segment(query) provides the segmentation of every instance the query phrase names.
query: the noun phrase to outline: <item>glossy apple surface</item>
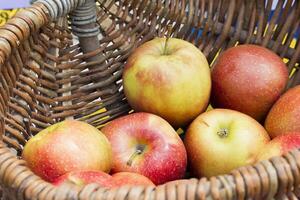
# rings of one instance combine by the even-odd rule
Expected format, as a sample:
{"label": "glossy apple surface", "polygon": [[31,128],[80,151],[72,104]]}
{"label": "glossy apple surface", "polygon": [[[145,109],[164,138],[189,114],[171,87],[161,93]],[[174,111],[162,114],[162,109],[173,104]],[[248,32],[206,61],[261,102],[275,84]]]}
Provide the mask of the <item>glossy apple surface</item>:
{"label": "glossy apple surface", "polygon": [[288,72],[287,67],[280,57],[271,51],[261,46],[247,44],[234,47],[228,49],[221,54],[212,69],[212,95],[211,100],[214,108],[223,108],[236,110],[246,114],[261,122],[263,122],[267,114],[273,105],[285,89],[288,79]]}
{"label": "glossy apple surface", "polygon": [[176,132],[167,121],[153,114],[145,113],[135,113],[113,120],[101,130],[107,137],[112,145],[113,155],[113,162],[112,173],[121,172],[133,172],[141,174],[149,178],[155,185],[182,178],[186,172],[187,158],[186,151],[183,143]]}
{"label": "glossy apple surface", "polygon": [[300,132],[290,132],[276,137],[269,142],[258,155],[258,160],[266,160],[275,156],[280,156],[290,151],[295,149],[300,148]]}
{"label": "glossy apple surface", "polygon": [[111,188],[113,188],[115,184],[111,176],[111,175],[101,171],[73,171],[75,172],[70,172],[59,177],[55,179],[52,183],[53,185],[58,186],[66,183],[75,184],[79,186],[88,185],[86,184],[96,183],[104,187]]}
{"label": "glossy apple surface", "polygon": [[112,151],[111,146],[107,138],[96,128],[84,122],[73,120],[67,120],[55,124],[43,130],[29,140],[25,145],[22,156],[27,162],[28,167],[35,173],[44,179],[51,182],[58,177],[72,171],[85,170],[98,170],[106,172],[109,172],[112,165]]}
{"label": "glossy apple surface", "polygon": [[290,132],[300,132],[300,85],[290,89],[280,97],[280,98],[274,105],[270,111],[266,119],[265,123],[265,127],[268,132],[272,138]]}
{"label": "glossy apple surface", "polygon": [[116,188],[124,186],[155,186],[152,182],[151,180],[144,176],[136,173],[124,172],[117,173],[112,175],[112,176],[108,174],[101,171],[73,171],[75,172],[70,172],[66,174],[59,177],[52,182],[53,185],[58,186],[68,183],[73,184],[75,184],[79,186],[83,186],[89,184],[95,183],[98,184],[103,187],[108,188]]}
{"label": "glossy apple surface", "polygon": [[136,49],[130,56],[124,69],[123,76],[124,91],[129,103],[136,112],[147,112],[155,114],[167,120],[173,126],[177,128],[186,126],[201,113],[205,111],[208,105],[211,88],[211,77],[208,63],[201,51],[192,44],[183,40],[174,38],[170,38],[166,45],[166,38],[156,38],[145,43]]}
{"label": "glossy apple surface", "polygon": [[191,168],[191,172],[198,177],[203,177],[201,176],[209,177],[227,173],[238,167],[255,163],[257,155],[270,139],[268,134],[262,125],[249,116],[234,110],[222,109],[214,109],[198,116],[189,127],[184,140]]}
{"label": "glossy apple surface", "polygon": [[153,182],[148,178],[140,174],[129,172],[120,172],[112,175],[112,178],[114,183],[114,187],[129,186],[155,186]]}

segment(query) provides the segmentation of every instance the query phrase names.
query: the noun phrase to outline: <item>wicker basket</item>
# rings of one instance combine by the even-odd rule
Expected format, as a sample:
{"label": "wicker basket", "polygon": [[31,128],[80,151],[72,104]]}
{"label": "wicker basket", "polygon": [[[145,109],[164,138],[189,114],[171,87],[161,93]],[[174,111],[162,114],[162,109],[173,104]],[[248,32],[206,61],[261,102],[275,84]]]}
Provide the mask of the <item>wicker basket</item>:
{"label": "wicker basket", "polygon": [[28,138],[49,125],[67,118],[83,120],[99,128],[110,120],[125,114],[131,110],[123,94],[121,76],[124,63],[131,52],[135,47],[156,36],[163,36],[167,34],[190,41],[202,50],[211,64],[217,54],[238,43],[256,43],[271,49],[287,61],[288,70],[292,73],[288,88],[300,83],[299,63],[300,59],[300,40],[296,41],[296,47],[290,47],[294,35],[300,27],[300,2],[296,0],[278,1],[275,11],[271,13],[272,0],[163,0],[97,0],[96,5],[94,0],[41,0],[30,7],[19,12],[0,29],[0,130],[2,137],[0,144],[0,178],[4,199],[40,199],[45,200],[58,199],[131,199],[221,199],[298,199],[300,178],[300,151],[294,151],[282,157],[278,157],[250,166],[240,168],[227,175],[217,177],[176,181],[156,187],[126,187],[110,190],[105,189],[93,184],[82,187],[67,185],[57,188],[42,180],[31,172],[19,156]]}

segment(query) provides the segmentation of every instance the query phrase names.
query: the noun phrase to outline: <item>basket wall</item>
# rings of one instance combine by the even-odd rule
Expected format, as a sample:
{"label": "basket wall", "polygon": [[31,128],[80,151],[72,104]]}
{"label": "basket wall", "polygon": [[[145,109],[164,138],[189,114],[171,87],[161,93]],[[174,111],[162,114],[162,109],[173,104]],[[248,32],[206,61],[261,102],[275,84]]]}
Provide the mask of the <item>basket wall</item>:
{"label": "basket wall", "polygon": [[97,0],[96,7],[93,0],[73,0],[61,1],[49,0],[37,2],[31,7],[21,11],[4,26],[0,30],[0,130],[3,138],[0,144],[0,179],[5,198],[16,199],[134,199],[145,199],[266,199],[274,197],[278,199],[296,199],[300,176],[300,153],[295,151],[285,156],[234,171],[230,174],[209,179],[178,181],[154,188],[135,187],[106,190],[96,185],[89,185],[85,187],[65,186],[67,188],[56,188],[45,182],[28,170],[20,156],[23,146],[30,137],[51,124],[70,118],[85,121],[99,128],[111,120],[131,111],[122,90],[122,70],[130,53],[139,45],[157,36],[169,35],[190,41],[203,51],[212,66],[215,57],[224,50],[237,44],[249,43],[258,44],[267,47],[285,59],[291,76],[288,87],[300,84],[299,64],[300,60],[300,44],[299,39],[291,46],[295,34],[300,28],[300,1],[278,1],[275,13],[271,12],[272,1],[258,0],[254,1],[240,0],[167,0],[163,1],[135,0]]}

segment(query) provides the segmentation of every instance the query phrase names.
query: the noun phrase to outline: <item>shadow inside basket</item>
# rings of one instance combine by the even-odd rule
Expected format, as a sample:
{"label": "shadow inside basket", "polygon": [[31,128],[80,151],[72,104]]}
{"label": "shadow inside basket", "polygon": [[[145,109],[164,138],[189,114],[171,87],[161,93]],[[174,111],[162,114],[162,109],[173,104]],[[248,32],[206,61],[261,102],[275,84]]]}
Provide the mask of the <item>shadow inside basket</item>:
{"label": "shadow inside basket", "polygon": [[[275,11],[271,11],[272,1],[162,1],[113,1],[97,0],[95,8],[94,1],[86,0],[77,8],[65,16],[61,16],[52,21],[53,15],[51,8],[55,11],[52,4],[42,1],[35,3],[32,7],[22,10],[2,27],[0,31],[0,100],[0,130],[4,141],[0,145],[6,156],[8,147],[20,160],[20,165],[24,166],[21,154],[24,146],[29,139],[48,126],[67,119],[74,119],[86,122],[100,129],[114,119],[133,112],[124,95],[122,81],[122,73],[128,57],[135,48],[155,37],[164,37],[168,35],[186,40],[192,43],[202,51],[212,67],[218,55],[228,48],[245,43],[258,44],[267,47],[283,58],[289,70],[290,78],[287,88],[300,84],[299,62],[300,54],[299,39],[294,37],[299,33],[299,3],[291,1],[285,4],[279,0]],[[293,177],[300,177],[298,172],[300,156],[298,150],[284,156],[236,170],[229,175],[217,177],[175,182],[160,186],[160,189],[140,192],[145,196],[149,193],[167,189],[180,195],[195,195],[191,198],[213,197],[234,194],[259,197],[257,190],[271,197],[285,193],[284,189],[289,188],[288,196],[295,196],[290,188],[299,187]],[[89,184],[84,191],[90,194],[94,186]],[[2,180],[10,180],[5,185],[16,180],[5,177]],[[185,128],[179,130],[183,138]],[[193,178],[188,171],[185,178]],[[247,192],[239,184],[248,186]],[[128,193],[129,189],[123,188],[124,194]],[[62,4],[63,9],[72,7]],[[276,185],[269,185],[274,180]],[[12,157],[3,157],[8,160]],[[58,11],[57,15],[64,13]]]}

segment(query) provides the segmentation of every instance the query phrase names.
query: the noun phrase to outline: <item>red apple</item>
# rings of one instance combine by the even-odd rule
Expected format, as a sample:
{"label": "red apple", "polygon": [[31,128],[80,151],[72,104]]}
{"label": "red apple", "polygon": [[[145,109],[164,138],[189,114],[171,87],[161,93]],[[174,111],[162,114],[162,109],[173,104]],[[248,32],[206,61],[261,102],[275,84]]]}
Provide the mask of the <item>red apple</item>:
{"label": "red apple", "polygon": [[262,125],[249,116],[234,110],[222,109],[214,109],[198,116],[189,127],[186,133],[185,140],[185,144],[192,172],[198,177],[204,176],[209,177],[227,173],[238,167],[255,163],[257,155],[266,144],[270,140],[268,134]]}
{"label": "red apple", "polygon": [[252,117],[261,122],[264,120],[269,110],[284,90],[288,80],[288,70],[281,58],[271,51],[261,46],[247,44],[234,47],[227,50],[221,54],[212,70],[212,103],[214,108],[224,108],[236,110],[244,113]]}
{"label": "red apple", "polygon": [[257,160],[266,160],[272,157],[276,156],[280,156],[294,149],[300,148],[300,132],[289,132],[291,133],[286,133],[282,135],[276,137],[269,142],[258,155]]}
{"label": "red apple", "polygon": [[70,172],[55,179],[52,183],[53,184],[56,186],[62,185],[62,184],[66,183],[70,183],[75,184],[79,186],[88,185],[86,184],[96,183],[104,187],[109,188],[113,188],[115,185],[114,180],[113,182],[112,176],[104,172],[100,171],[73,171],[75,172]]}
{"label": "red apple", "polygon": [[269,134],[270,134],[271,138],[290,132],[300,132],[300,85],[290,89],[280,97],[280,98],[274,105],[267,116],[265,123],[265,127]]}
{"label": "red apple", "polygon": [[66,174],[59,177],[52,182],[53,185],[58,186],[59,186],[66,183],[77,184],[75,185],[81,186],[93,183],[99,184],[101,186],[107,188],[115,188],[123,186],[155,186],[152,182],[151,180],[144,176],[139,174],[127,172],[122,172],[114,174],[112,176],[108,174],[101,171],[73,171],[75,172],[70,172]]}
{"label": "red apple", "polygon": [[120,172],[112,175],[113,180],[114,184],[114,187],[119,187],[127,185],[128,186],[155,186],[153,182],[151,180],[144,176],[140,174],[129,172]]}
{"label": "red apple", "polygon": [[187,125],[201,113],[205,111],[208,105],[210,95],[211,85],[210,69],[207,60],[200,50],[190,43],[180,39],[170,38],[165,46],[166,38],[156,38],[143,44],[134,51],[129,58],[124,69],[123,76],[124,91],[129,103],[136,112],[149,112],[160,116],[166,120],[175,127],[183,127]]}
{"label": "red apple", "polygon": [[109,172],[112,164],[112,152],[110,144],[104,134],[94,127],[84,122],[73,120],[67,120],[53,125],[43,130],[29,140],[25,145],[22,156],[27,162],[29,168],[38,175],[44,179],[51,182],[58,177],[71,171],[86,170],[98,170],[106,172]]}
{"label": "red apple", "polygon": [[112,172],[133,172],[141,174],[149,178],[156,185],[164,183],[168,181],[175,180],[183,177],[185,173],[187,162],[187,157],[185,148],[183,143],[176,132],[167,121],[156,115],[148,113],[135,113],[114,120],[104,127],[102,130],[112,144],[113,156],[113,163]]}

